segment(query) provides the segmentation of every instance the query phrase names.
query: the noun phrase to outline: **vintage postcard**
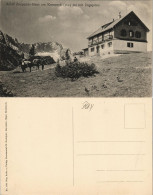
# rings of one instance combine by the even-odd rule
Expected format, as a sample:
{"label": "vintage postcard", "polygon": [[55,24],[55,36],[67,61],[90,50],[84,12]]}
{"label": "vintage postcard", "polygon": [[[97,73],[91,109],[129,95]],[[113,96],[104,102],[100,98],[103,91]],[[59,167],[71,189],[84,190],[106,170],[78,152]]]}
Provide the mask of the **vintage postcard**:
{"label": "vintage postcard", "polygon": [[0,89],[0,96],[7,97],[85,97],[151,97],[152,69],[151,62],[152,40],[152,8],[151,1],[63,1],[37,1],[27,0],[23,1],[9,0],[1,0],[1,17],[0,46],[1,50],[0,57],[0,78],[1,82]]}
{"label": "vintage postcard", "polygon": [[0,7],[0,195],[152,195],[152,4],[152,0],[138,1],[123,1],[67,0],[63,1],[57,0],[0,0]]}

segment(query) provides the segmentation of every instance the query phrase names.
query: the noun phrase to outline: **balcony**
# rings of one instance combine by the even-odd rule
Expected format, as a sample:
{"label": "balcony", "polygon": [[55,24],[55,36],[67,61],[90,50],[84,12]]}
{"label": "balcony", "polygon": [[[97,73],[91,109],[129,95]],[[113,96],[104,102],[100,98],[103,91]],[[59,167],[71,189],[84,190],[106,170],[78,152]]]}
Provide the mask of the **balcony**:
{"label": "balcony", "polygon": [[88,42],[88,46],[93,46],[98,44],[101,43],[97,40],[98,41]]}
{"label": "balcony", "polygon": [[111,35],[105,35],[103,38],[103,40],[96,40],[90,41],[88,42],[88,46],[92,46],[103,43],[106,41],[112,40],[113,38],[113,36]]}
{"label": "balcony", "polygon": [[107,35],[105,36],[104,37],[104,41],[108,41],[114,38],[113,37],[112,35]]}

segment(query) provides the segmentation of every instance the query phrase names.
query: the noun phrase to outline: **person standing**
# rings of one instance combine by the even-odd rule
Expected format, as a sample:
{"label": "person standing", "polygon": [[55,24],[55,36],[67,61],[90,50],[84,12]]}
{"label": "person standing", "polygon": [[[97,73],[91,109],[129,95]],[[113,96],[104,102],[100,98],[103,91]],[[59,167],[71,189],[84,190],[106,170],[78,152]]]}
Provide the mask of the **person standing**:
{"label": "person standing", "polygon": [[41,62],[42,66],[42,70],[44,70],[44,62],[43,61]]}

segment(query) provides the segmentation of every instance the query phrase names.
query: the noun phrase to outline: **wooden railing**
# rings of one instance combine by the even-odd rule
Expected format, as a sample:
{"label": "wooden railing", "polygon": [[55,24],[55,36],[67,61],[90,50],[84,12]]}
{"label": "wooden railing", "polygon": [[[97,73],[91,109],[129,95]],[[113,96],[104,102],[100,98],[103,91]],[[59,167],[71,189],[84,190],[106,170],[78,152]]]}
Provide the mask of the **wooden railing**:
{"label": "wooden railing", "polygon": [[108,41],[114,38],[113,37],[112,35],[106,35],[102,38],[104,39],[100,41],[97,40],[91,41],[88,42],[88,46],[91,46],[96,45],[102,43],[106,41]]}
{"label": "wooden railing", "polygon": [[104,40],[110,40],[114,37],[111,35],[106,35],[105,37],[104,35]]}

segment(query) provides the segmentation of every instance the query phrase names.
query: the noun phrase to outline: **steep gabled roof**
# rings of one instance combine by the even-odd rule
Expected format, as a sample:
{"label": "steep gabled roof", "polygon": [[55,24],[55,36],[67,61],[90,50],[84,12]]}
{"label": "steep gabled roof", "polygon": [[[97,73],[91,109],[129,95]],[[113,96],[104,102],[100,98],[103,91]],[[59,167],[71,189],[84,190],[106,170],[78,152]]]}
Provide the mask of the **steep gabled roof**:
{"label": "steep gabled roof", "polygon": [[92,37],[94,37],[94,36],[109,30],[112,29],[124,19],[131,14],[134,14],[135,18],[136,17],[146,30],[148,33],[149,31],[149,30],[146,26],[138,17],[132,10],[131,12],[130,12],[124,16],[120,18],[106,24],[102,26],[88,37],[86,38],[88,39]]}

